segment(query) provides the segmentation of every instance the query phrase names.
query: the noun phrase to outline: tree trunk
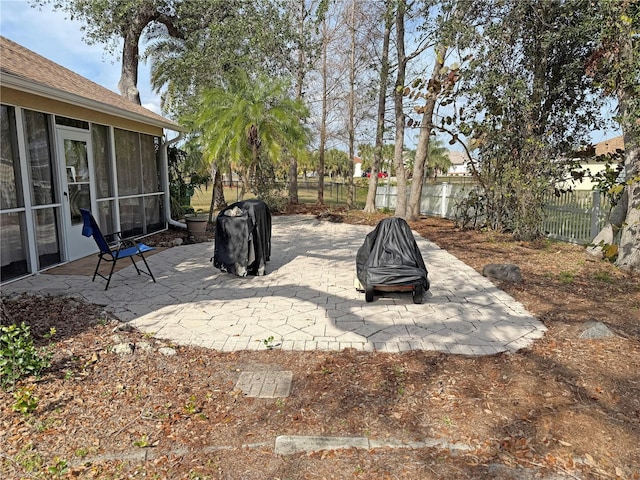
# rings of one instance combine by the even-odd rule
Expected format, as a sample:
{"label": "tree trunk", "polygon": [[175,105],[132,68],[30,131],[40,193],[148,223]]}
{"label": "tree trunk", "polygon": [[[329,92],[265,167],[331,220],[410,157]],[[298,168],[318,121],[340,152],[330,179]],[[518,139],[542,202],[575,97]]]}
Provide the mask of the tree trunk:
{"label": "tree trunk", "polygon": [[348,210],[353,207],[354,186],[353,177],[355,150],[355,128],[354,124],[355,110],[355,97],[356,43],[356,34],[355,18],[356,0],[352,0],[351,5],[351,16],[350,21],[351,35],[349,81],[348,112],[348,151],[349,161],[347,171],[347,197],[346,202]]}
{"label": "tree trunk", "polygon": [[122,96],[135,103],[142,104],[137,86],[139,61],[139,42],[143,31],[151,22],[159,22],[166,26],[169,36],[176,38],[184,38],[183,34],[177,27],[175,23],[176,17],[160,12],[154,2],[146,1],[139,1],[130,8],[136,9],[125,22],[123,26],[124,31],[123,36],[123,49],[121,71],[121,76],[118,84],[118,88]]}
{"label": "tree trunk", "polygon": [[328,35],[326,19],[323,19],[322,24],[323,33],[322,52],[322,65],[321,69],[322,75],[322,104],[321,123],[319,145],[318,168],[318,188],[317,205],[324,205],[324,177],[325,155],[327,113],[328,105],[327,76],[328,76],[327,53],[329,39]]}
{"label": "tree trunk", "polygon": [[[632,85],[619,89],[618,98],[620,115],[623,120],[623,126],[625,149],[625,178],[627,183],[626,188],[628,199],[626,218],[622,230],[616,265],[627,270],[640,270],[640,141],[637,134],[638,126],[633,124],[638,121],[629,114],[629,104],[634,100],[632,96]],[[631,40],[623,48],[628,48],[627,55],[634,55],[631,51]]]}
{"label": "tree trunk", "polygon": [[213,182],[213,186],[212,199],[210,211],[210,221],[212,221],[212,215],[215,210],[221,210],[227,206],[227,203],[224,196],[224,190],[222,180],[222,174],[216,163],[213,163],[212,166]]}
{"label": "tree trunk", "polygon": [[141,101],[139,91],[137,88],[139,59],[139,41],[141,34],[141,30],[134,26],[130,26],[124,37],[121,72],[121,76],[118,84],[118,88],[122,96],[130,101],[140,105]]}
{"label": "tree trunk", "polygon": [[378,173],[382,159],[382,152],[384,132],[384,126],[386,102],[386,89],[389,73],[389,47],[392,24],[391,5],[391,1],[387,5],[387,9],[385,17],[385,27],[381,57],[380,80],[377,114],[377,123],[373,163],[369,180],[369,185],[367,197],[364,209],[365,213],[375,213],[376,209],[375,200],[378,181]]}
{"label": "tree trunk", "polygon": [[[305,74],[305,57],[303,47],[304,41],[306,12],[305,11],[305,1],[300,1],[300,13],[298,34],[300,39],[300,43],[298,47],[298,52],[296,70],[296,98],[301,101]],[[298,167],[297,158],[292,155],[289,162],[289,175],[288,204],[295,205],[299,204],[297,171]]]}
{"label": "tree trunk", "polygon": [[446,46],[440,45],[437,49],[434,67],[429,83],[428,94],[421,122],[421,127],[415,156],[410,197],[408,205],[407,219],[413,221],[419,219],[420,213],[421,194],[423,185],[424,171],[427,158],[432,127],[433,114],[438,96],[441,90],[440,83],[438,80],[441,71],[444,65],[444,60],[447,50]]}
{"label": "tree trunk", "polygon": [[637,65],[634,58],[634,42],[631,32],[626,31],[618,37],[619,44],[618,63],[625,66],[630,70],[617,78],[616,93],[618,101],[618,111],[624,139],[625,159],[624,166],[626,186],[625,184],[625,193],[627,202],[625,219],[622,223],[622,228],[616,265],[622,269],[633,271],[640,271],[640,140],[639,136],[640,128],[638,123],[637,106],[634,110],[634,104],[637,100],[635,92],[637,80]]}
{"label": "tree trunk", "polygon": [[405,117],[403,106],[403,92],[405,84],[407,58],[405,52],[405,28],[404,24],[406,9],[406,4],[404,0],[398,2],[396,14],[396,45],[398,65],[394,93],[394,105],[396,125],[394,152],[394,162],[396,173],[397,186],[395,216],[402,218],[406,217],[407,202],[406,185],[406,171],[404,165],[403,151],[404,147]]}

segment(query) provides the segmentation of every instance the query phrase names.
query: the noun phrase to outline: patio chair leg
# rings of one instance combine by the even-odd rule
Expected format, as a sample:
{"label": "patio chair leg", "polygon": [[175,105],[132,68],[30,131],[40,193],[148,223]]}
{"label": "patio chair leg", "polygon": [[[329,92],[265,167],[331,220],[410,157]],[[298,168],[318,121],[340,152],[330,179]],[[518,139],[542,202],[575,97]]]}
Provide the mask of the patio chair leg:
{"label": "patio chair leg", "polygon": [[154,283],[156,283],[155,277],[154,276],[150,269],[146,260],[144,256],[141,255],[141,257],[146,267],[148,272]]}
{"label": "patio chair leg", "polygon": [[138,275],[142,274],[136,263],[132,255],[131,257],[129,257],[132,262],[133,265],[136,270]]}
{"label": "patio chair leg", "polygon": [[101,263],[102,259],[102,257],[99,253],[99,260],[93,275],[92,281],[95,281],[96,276],[98,275],[99,267]]}
{"label": "patio chair leg", "polygon": [[105,287],[105,291],[107,290],[115,268],[116,262],[116,260],[114,260],[112,264],[112,265],[109,276],[107,280],[107,283]]}

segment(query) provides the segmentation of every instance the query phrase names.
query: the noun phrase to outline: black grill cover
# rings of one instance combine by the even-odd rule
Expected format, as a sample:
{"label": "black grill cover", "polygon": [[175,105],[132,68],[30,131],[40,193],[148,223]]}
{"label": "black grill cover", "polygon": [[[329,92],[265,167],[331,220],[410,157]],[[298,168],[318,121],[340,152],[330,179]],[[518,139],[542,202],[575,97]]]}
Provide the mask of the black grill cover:
{"label": "black grill cover", "polygon": [[392,217],[381,220],[374,230],[367,235],[356,256],[356,265],[357,277],[363,287],[372,286],[416,286],[421,284],[426,292],[429,288],[428,273],[420,251],[410,228],[404,219],[397,217]]}
{"label": "black grill cover", "polygon": [[234,203],[221,211],[216,220],[215,246],[213,261],[214,266],[222,271],[235,274],[240,276],[265,274],[265,263],[270,259],[271,247],[271,215],[268,207],[263,201],[252,199]]}

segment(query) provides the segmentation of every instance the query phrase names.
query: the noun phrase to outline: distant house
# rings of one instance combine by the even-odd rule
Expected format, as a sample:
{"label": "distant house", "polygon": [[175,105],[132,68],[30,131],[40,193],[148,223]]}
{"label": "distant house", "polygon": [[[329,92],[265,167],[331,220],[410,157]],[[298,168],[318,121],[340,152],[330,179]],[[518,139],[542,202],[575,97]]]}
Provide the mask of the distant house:
{"label": "distant house", "polygon": [[471,174],[468,168],[468,163],[469,159],[467,155],[463,152],[455,151],[448,151],[447,154],[448,154],[451,165],[448,170],[446,176],[470,176]]}
{"label": "distant house", "polygon": [[600,142],[595,145],[595,154],[598,155],[615,152],[617,150],[624,150],[624,139],[622,135],[609,139]]}
{"label": "distant house", "polygon": [[[598,142],[595,146],[595,155],[598,156],[609,153],[613,153],[617,150],[624,150],[624,140],[622,135]],[[582,169],[588,170],[592,176],[605,168],[603,162],[598,162],[593,160],[582,163]],[[594,184],[589,178],[585,178],[580,182],[571,181],[572,187],[576,190],[593,190]]]}
{"label": "distant house", "polygon": [[[79,208],[90,208],[104,232],[122,231],[126,235],[144,235],[165,229],[169,220],[169,197],[166,147],[178,138],[179,125],[5,38],[0,36],[0,103],[1,107],[0,168],[0,238],[1,282],[38,272],[53,266],[80,258],[96,251],[95,243],[81,235],[82,223]],[[167,141],[167,131],[174,131],[172,140]]]}
{"label": "distant house", "polygon": [[358,178],[362,177],[362,159],[354,156],[353,158],[354,170],[353,176]]}

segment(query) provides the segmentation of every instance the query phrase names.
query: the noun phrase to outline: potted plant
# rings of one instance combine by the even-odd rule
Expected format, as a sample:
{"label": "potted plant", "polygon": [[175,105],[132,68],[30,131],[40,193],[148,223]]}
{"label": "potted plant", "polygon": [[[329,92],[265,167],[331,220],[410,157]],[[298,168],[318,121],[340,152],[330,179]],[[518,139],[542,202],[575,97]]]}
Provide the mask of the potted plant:
{"label": "potted plant", "polygon": [[199,209],[193,213],[189,214],[185,214],[185,221],[189,232],[194,235],[203,234],[206,232],[207,227],[209,218],[209,214]]}

